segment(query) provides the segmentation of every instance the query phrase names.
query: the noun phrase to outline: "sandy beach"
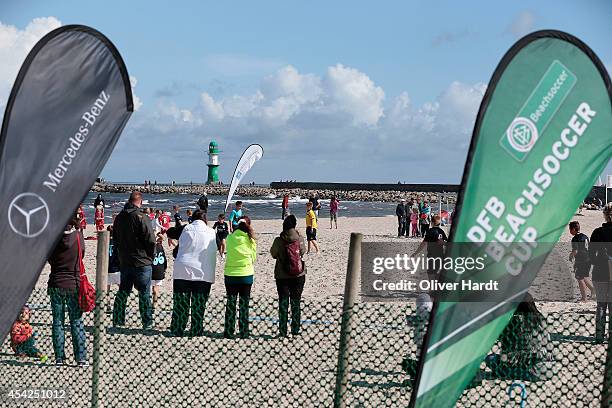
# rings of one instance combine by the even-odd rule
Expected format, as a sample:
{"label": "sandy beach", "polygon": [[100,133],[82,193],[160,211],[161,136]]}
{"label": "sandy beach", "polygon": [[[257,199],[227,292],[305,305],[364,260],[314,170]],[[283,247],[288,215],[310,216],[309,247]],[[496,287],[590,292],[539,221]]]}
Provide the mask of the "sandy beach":
{"label": "sandy beach", "polygon": [[[350,232],[361,232],[364,236],[364,242],[416,243],[420,242],[420,238],[397,238],[397,221],[395,216],[351,218],[339,216],[337,229],[329,229],[329,219],[322,212],[319,222],[318,240],[321,250],[319,254],[311,253],[304,257],[308,269],[307,280],[303,297],[316,299],[337,297],[343,295],[350,237]],[[275,261],[268,253],[274,239],[282,229],[282,220],[254,220],[253,224],[257,235],[257,260],[255,266],[255,282],[252,290],[253,296],[276,296],[276,288],[273,274]],[[584,210],[581,215],[576,215],[573,219],[580,221],[584,233],[588,235],[602,223],[601,211]],[[90,280],[95,282],[95,261],[97,240],[86,240],[85,266]],[[223,273],[223,260],[217,256],[216,281],[212,288],[213,295],[224,296]],[[161,292],[172,293],[172,279],[173,259],[166,240],[164,246],[166,250],[169,265]],[[546,282],[547,285],[573,286],[576,299],[579,295],[573,274],[568,276],[554,276],[554,282]],[[41,274],[36,286],[40,288],[46,287],[50,268],[46,265]],[[560,243],[568,243],[572,238],[565,227],[560,239]],[[544,303],[545,310],[556,311],[562,304]],[[305,220],[298,217],[298,230],[305,236]],[[88,225],[84,235],[88,237],[95,236],[93,225]],[[536,281],[535,285],[539,287],[545,284]],[[565,259],[568,254],[561,254]],[[587,306],[583,304],[577,307]]]}
{"label": "sandy beach", "polygon": [[[268,253],[271,244],[281,227],[281,220],[254,221],[258,235],[258,256],[250,315],[252,337],[248,340],[227,340],[222,338],[224,298],[221,260],[217,264],[217,279],[206,310],[205,336],[196,338],[170,338],[165,335],[169,326],[171,310],[172,264],[166,277],[156,315],[155,331],[143,332],[139,321],[136,297],[132,295],[128,308],[128,320],[125,328],[112,329],[107,315],[101,357],[101,376],[99,387],[102,407],[138,401],[141,406],[293,406],[332,406],[345,275],[350,232],[362,232],[366,241],[401,242],[407,239],[396,237],[396,218],[389,216],[374,218],[339,218],[339,230],[329,230],[328,218],[321,218],[319,240],[323,252],[306,256],[308,275],[303,301],[302,334],[297,338],[281,339],[276,337],[277,308],[272,259]],[[361,303],[355,309],[347,402],[349,406],[406,406],[412,390],[404,383],[407,377],[400,367],[401,359],[408,355],[416,358],[413,328],[406,324],[406,316],[414,313],[414,304],[409,302]],[[552,380],[525,384],[533,404],[551,398],[564,401],[564,406],[589,406],[598,400],[605,346],[592,344],[595,303],[557,302],[537,304],[546,313],[555,347]],[[59,368],[15,357],[5,341],[0,352],[0,389],[32,387],[67,390],[67,399],[50,401],[29,401],[30,406],[82,406],[88,404],[91,393],[91,368],[78,370],[73,366]],[[41,349],[51,354],[51,315],[45,288],[48,272],[46,266],[30,299],[35,311],[33,321]],[[481,386],[466,391],[458,406],[483,406],[479,396],[487,395],[487,406],[504,406],[507,400],[505,390],[512,382],[508,380],[484,380]],[[585,211],[583,216],[576,216],[587,235],[602,222],[600,211]],[[96,241],[87,241],[85,259],[90,279],[94,279]],[[93,312],[85,315],[89,355],[91,360],[93,333]],[[577,291],[573,275],[556,281],[556,285],[571,285],[577,297]],[[8,406],[20,406],[18,402],[4,398]],[[561,239],[566,242],[571,238],[565,231]],[[304,229],[304,220],[300,219],[299,229]],[[65,349],[70,356],[70,339]]]}

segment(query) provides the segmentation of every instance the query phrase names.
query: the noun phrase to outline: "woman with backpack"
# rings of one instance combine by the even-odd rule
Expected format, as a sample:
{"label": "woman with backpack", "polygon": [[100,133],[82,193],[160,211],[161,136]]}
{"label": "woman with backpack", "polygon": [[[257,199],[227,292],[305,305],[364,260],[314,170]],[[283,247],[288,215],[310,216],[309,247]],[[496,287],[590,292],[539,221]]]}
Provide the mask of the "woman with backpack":
{"label": "woman with backpack", "polygon": [[243,216],[238,222],[232,233],[227,237],[226,250],[226,260],[224,270],[224,275],[227,297],[224,326],[224,338],[234,338],[236,315],[236,305],[239,296],[239,338],[249,338],[249,329],[248,318],[251,287],[253,283],[254,265],[256,258],[256,248],[255,233],[251,225],[251,219],[247,216]]}
{"label": "woman with backpack", "polygon": [[282,338],[287,336],[288,310],[290,303],[291,307],[291,335],[298,335],[300,331],[301,297],[305,283],[306,268],[302,258],[306,250],[304,239],[296,229],[297,224],[297,220],[294,215],[290,215],[283,221],[283,230],[278,238],[276,237],[270,250],[271,255],[276,261],[274,273],[279,299],[279,334]]}
{"label": "woman with backpack", "polygon": [[50,297],[52,316],[52,339],[56,365],[65,365],[65,354],[64,350],[65,338],[64,326],[66,310],[68,312],[74,356],[79,366],[88,367],[85,331],[82,319],[82,311],[79,305],[78,296],[80,281],[80,268],[81,260],[84,255],[84,239],[81,231],[77,228],[79,224],[79,220],[76,215],[66,228],[48,260],[51,267],[48,284],[48,293]]}

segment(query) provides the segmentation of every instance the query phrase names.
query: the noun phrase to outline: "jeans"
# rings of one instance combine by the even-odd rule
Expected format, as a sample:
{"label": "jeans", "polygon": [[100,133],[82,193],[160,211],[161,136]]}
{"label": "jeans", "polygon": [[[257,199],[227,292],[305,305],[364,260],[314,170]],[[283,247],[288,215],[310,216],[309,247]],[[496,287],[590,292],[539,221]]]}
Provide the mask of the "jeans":
{"label": "jeans", "polygon": [[397,216],[398,222],[398,237],[403,236],[405,232],[405,229],[406,225],[404,217],[400,216]]}
{"label": "jeans", "polygon": [[25,341],[19,344],[15,345],[15,352],[17,356],[24,355],[30,357],[38,357],[42,354],[36,346],[36,339],[35,341],[36,334],[34,334]]}
{"label": "jeans", "polygon": [[133,287],[137,288],[139,299],[139,310],[142,323],[144,328],[150,328],[153,323],[151,297],[151,287],[152,267],[150,265],[141,267],[121,267],[120,287],[115,299],[113,311],[113,325],[117,326],[121,326],[125,324],[125,317],[127,301]]}
{"label": "jeans", "polygon": [[239,336],[242,338],[248,338],[250,334],[249,329],[248,315],[249,313],[249,303],[251,288],[252,284],[241,283],[228,283],[226,280],[225,284],[227,296],[227,300],[225,312],[224,333],[224,337],[229,338],[234,338],[236,315],[236,304],[238,300],[239,318],[238,324],[239,326]]}
{"label": "jeans", "polygon": [[56,362],[65,360],[64,343],[65,345],[65,333],[64,328],[66,311],[68,312],[74,356],[77,362],[86,361],[86,338],[85,331],[82,319],[82,312],[78,304],[77,292],[58,288],[48,288],[48,294],[50,295],[52,315],[52,340]]}
{"label": "jeans", "polygon": [[612,282],[593,282],[597,298],[596,319],[596,335],[595,333],[596,340],[603,341],[604,337],[606,322],[606,315],[608,314],[612,317]]}
{"label": "jeans", "polygon": [[421,224],[421,236],[424,237],[429,229],[429,224]]}
{"label": "jeans", "polygon": [[301,323],[301,298],[305,282],[305,275],[297,278],[283,279],[277,279],[276,282],[277,290],[279,298],[279,334],[286,337],[287,333],[288,313],[289,305],[291,305],[291,312],[292,316],[291,323],[291,333],[295,335],[299,334]]}
{"label": "jeans", "polygon": [[183,336],[190,313],[191,313],[191,321],[190,336],[199,336],[203,334],[203,326],[204,314],[212,283],[203,281],[194,281],[175,279],[173,282],[173,306],[170,331],[174,336]]}

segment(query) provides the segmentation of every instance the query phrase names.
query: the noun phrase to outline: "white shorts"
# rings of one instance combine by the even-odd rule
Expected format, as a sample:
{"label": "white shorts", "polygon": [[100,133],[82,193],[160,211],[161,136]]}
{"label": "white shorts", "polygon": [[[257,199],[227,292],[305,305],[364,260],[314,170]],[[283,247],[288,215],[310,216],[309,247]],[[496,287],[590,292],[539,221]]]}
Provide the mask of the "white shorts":
{"label": "white shorts", "polygon": [[160,286],[162,285],[164,280],[152,280],[152,286]]}
{"label": "white shorts", "polygon": [[120,272],[115,272],[117,273],[109,273],[108,275],[108,279],[107,284],[110,285],[119,285],[120,283]]}

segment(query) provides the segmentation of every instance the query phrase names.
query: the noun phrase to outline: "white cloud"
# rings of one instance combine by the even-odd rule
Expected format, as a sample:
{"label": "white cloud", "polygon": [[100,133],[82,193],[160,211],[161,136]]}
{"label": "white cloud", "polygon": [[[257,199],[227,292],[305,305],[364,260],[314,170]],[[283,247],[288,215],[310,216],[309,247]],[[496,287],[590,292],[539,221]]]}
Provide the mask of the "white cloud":
{"label": "white cloud", "polygon": [[328,95],[336,107],[352,116],[354,124],[376,125],[378,121],[383,115],[383,110],[382,103],[384,99],[384,93],[382,88],[375,86],[374,82],[365,74],[353,68],[346,67],[341,64],[335,66],[329,67],[325,81],[328,91]]}
{"label": "white cloud", "polygon": [[225,115],[224,110],[220,103],[216,102],[208,93],[204,92],[201,95],[201,104],[204,116],[207,118],[210,118],[214,120],[219,120],[223,119]]}
{"label": "white cloud", "polygon": [[138,82],[137,78],[134,76],[130,75],[129,80],[130,78],[130,83],[132,90],[132,95],[134,107],[134,111],[137,111],[142,107],[143,103],[142,101],[134,92]]}
{"label": "white cloud", "polygon": [[27,55],[34,45],[47,33],[63,25],[56,17],[45,17],[43,18],[34,18],[22,31],[14,26],[0,23],[0,107],[3,107],[6,103],[15,79],[20,68]]}
{"label": "white cloud", "polygon": [[288,65],[277,72],[276,74],[268,76],[262,81],[261,90],[264,97],[269,99],[288,98],[295,100],[296,103],[301,104],[316,101],[322,96],[323,92],[320,78],[313,74],[300,74],[294,66]]}
{"label": "white cloud", "polygon": [[264,122],[270,126],[286,126],[290,121],[316,117],[327,122],[348,122],[354,125],[362,125],[375,126],[384,113],[382,104],[384,97],[383,89],[376,86],[368,76],[356,69],[338,65],[328,68],[326,75],[322,78],[314,74],[303,74],[291,65],[283,67],[274,74],[263,78],[258,90],[249,95],[236,95],[226,96],[216,99],[209,92],[203,92],[200,97],[199,106],[193,109],[200,114],[203,121],[246,120],[253,122]]}
{"label": "white cloud", "polygon": [[[18,72],[27,55],[36,43],[46,34],[62,25],[61,21],[54,17],[44,17],[40,18],[34,18],[22,31],[14,26],[0,23],[0,109],[5,106],[11,89],[13,85]],[[134,106],[134,110],[137,111],[142,107],[143,103],[141,99],[133,93],[138,81],[136,77],[130,75],[130,81],[132,89]]]}
{"label": "white cloud", "polygon": [[[450,85],[438,99],[439,107],[437,114],[437,118],[438,126],[444,129],[450,130],[454,128],[459,135],[465,135],[471,132],[482,98],[486,90],[486,84],[480,83],[469,85],[454,81]],[[451,135],[456,132],[450,132]]]}
{"label": "white cloud", "polygon": [[525,10],[517,15],[508,27],[507,31],[517,37],[521,37],[529,33],[533,30],[535,22],[535,15],[531,11]]}
{"label": "white cloud", "polygon": [[[169,97],[160,98],[155,112],[144,112],[132,120],[114,155],[113,163],[133,163],[135,151],[156,154],[152,146],[173,145],[172,154],[180,155],[180,160],[165,160],[163,165],[168,174],[177,179],[187,177],[199,180],[197,175],[187,176],[185,169],[197,169],[203,166],[203,152],[210,138],[217,139],[223,147],[223,163],[233,163],[242,147],[254,142],[261,143],[266,148],[266,158],[258,167],[258,180],[285,178],[308,180],[314,179],[338,181],[387,181],[400,179],[404,181],[459,182],[478,107],[486,88],[483,83],[469,84],[453,81],[436,99],[417,105],[413,103],[408,92],[403,92],[385,103],[385,93],[366,73],[339,64],[331,67],[322,75],[300,72],[293,66],[283,67],[274,74],[263,77],[259,88],[255,92],[216,97],[204,89],[193,106],[179,106]],[[222,179],[226,181],[223,172],[232,170],[230,165],[221,167]],[[433,156],[437,168],[430,167]],[[147,140],[146,147],[142,147],[142,140]]]}

